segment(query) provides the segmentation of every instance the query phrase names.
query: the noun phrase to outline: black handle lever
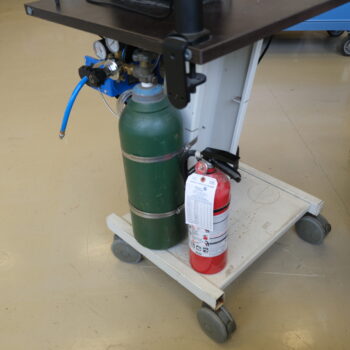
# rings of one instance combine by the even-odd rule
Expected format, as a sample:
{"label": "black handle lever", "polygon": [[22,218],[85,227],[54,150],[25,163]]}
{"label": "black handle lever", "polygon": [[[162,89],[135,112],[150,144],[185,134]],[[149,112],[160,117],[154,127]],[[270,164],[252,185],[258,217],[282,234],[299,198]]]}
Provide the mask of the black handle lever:
{"label": "black handle lever", "polygon": [[188,74],[186,71],[186,60],[185,56],[187,51],[188,41],[184,37],[177,35],[170,35],[164,40],[163,47],[163,55],[165,68],[167,87],[167,92],[169,100],[176,108],[181,109],[185,107],[190,101],[190,94],[196,92],[196,87],[206,81],[206,75],[196,72],[195,65],[196,64],[190,63],[190,70]]}
{"label": "black handle lever", "polygon": [[207,147],[206,149],[201,152],[203,156],[204,157],[208,160],[212,160],[213,159],[223,162],[231,164],[236,168],[238,169],[239,159],[240,159],[239,154],[239,148],[236,155],[229,152],[218,149]]}
{"label": "black handle lever", "polygon": [[238,170],[239,166],[239,148],[236,155],[229,152],[209,147],[202,151],[201,154],[203,158],[211,163],[226,174],[231,178],[237,182],[241,182],[241,175]]}
{"label": "black handle lever", "polygon": [[236,181],[236,182],[240,182],[241,180],[241,174],[235,169],[226,163],[215,160],[211,160],[212,164],[223,172],[227,175],[232,179]]}
{"label": "black handle lever", "polygon": [[[208,147],[200,153],[202,158],[207,161],[230,177],[237,182],[241,182],[241,175],[238,170],[239,166],[239,148],[236,155],[226,151],[221,150]],[[182,168],[184,179],[186,180],[189,174],[188,165],[188,159],[195,156],[196,152],[193,150],[189,150],[183,155],[182,162]]]}

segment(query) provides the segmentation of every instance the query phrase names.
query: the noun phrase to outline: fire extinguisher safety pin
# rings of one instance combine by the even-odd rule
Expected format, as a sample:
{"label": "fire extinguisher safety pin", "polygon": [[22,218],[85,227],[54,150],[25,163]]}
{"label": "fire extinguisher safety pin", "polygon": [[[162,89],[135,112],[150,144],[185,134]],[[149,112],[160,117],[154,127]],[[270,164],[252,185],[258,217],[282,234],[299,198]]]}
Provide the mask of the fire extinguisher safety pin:
{"label": "fire extinguisher safety pin", "polygon": [[130,211],[134,214],[140,217],[147,219],[161,219],[170,217],[175,215],[179,215],[184,209],[184,204],[180,205],[179,207],[174,210],[164,213],[151,213],[145,212],[135,208],[132,204],[129,203]]}

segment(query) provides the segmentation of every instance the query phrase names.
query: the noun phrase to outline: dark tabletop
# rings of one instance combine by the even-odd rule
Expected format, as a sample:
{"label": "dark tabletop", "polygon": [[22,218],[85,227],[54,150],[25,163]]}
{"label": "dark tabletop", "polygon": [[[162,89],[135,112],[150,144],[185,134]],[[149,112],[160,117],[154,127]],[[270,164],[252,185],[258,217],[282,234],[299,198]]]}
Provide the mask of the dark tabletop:
{"label": "dark tabletop", "polygon": [[[205,5],[205,27],[210,30],[212,36],[208,41],[192,48],[193,56],[192,61],[196,63],[204,63],[226,54],[302,21],[345,3],[350,0],[225,0],[220,3],[213,3]],[[60,0],[61,6],[57,7],[54,0],[41,0],[26,5],[27,11],[31,8],[33,16],[37,17],[99,35],[116,39],[124,43],[136,46],[148,50],[161,53],[163,40],[174,28],[174,21],[172,16],[162,20],[154,19],[120,9],[99,6],[88,3],[84,0]]]}

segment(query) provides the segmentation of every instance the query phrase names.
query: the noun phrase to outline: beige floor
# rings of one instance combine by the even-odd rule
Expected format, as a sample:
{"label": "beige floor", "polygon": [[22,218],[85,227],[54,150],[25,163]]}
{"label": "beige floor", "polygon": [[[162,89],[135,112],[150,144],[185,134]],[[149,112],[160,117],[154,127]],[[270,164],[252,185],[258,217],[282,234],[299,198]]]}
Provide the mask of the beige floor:
{"label": "beige floor", "polygon": [[22,1],[1,0],[0,5],[0,163],[0,350],[70,349],[75,350],[170,349],[325,349],[350,349],[349,303],[350,277],[350,60],[336,53],[337,39],[328,39],[324,33],[300,34],[286,34],[278,36],[259,69],[241,145],[243,160],[252,165],[326,200],[324,213],[333,224],[333,231],[322,247],[314,247],[300,241],[292,229],[227,290],[227,305],[237,320],[239,328],[230,342],[222,346],[216,345],[203,335],[196,322],[195,313],[199,305],[198,300],[148,262],[135,266],[125,265],[115,259],[109,249],[112,236],[105,226],[105,216],[113,211],[122,215],[127,209],[127,205],[116,120],[105,109],[98,95],[90,89],[84,89],[74,109],[68,135],[64,141],[58,140],[58,127],[67,98],[77,80],[77,68],[82,62],[82,55],[91,52],[92,35],[25,16]]}

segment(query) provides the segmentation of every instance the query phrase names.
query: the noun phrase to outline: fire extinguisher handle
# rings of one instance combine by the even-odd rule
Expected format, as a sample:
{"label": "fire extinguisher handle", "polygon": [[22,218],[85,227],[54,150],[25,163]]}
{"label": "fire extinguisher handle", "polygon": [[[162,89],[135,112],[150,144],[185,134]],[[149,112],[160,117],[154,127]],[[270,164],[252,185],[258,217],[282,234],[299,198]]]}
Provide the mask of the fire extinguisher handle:
{"label": "fire extinguisher handle", "polygon": [[241,174],[235,169],[228,164],[224,162],[223,162],[213,159],[212,161],[213,165],[219,169],[227,175],[232,179],[236,181],[236,182],[240,182],[241,180]]}
{"label": "fire extinguisher handle", "polygon": [[[238,150],[237,155],[221,150],[208,147],[200,153],[201,157],[209,162],[219,169],[231,178],[237,182],[241,182],[241,175],[238,170],[240,156],[239,156]],[[188,176],[194,171],[193,168],[188,171],[188,161],[190,157],[196,156],[196,151],[190,149],[186,149],[182,156],[182,171],[185,182]]]}
{"label": "fire extinguisher handle", "polygon": [[219,169],[229,176],[229,177],[237,182],[241,182],[241,175],[238,170],[239,164],[239,149],[236,155],[226,151],[208,147],[205,150],[201,152],[203,158],[210,162]]}
{"label": "fire extinguisher handle", "polygon": [[201,152],[204,158],[208,160],[209,161],[213,159],[222,162],[231,164],[235,169],[238,169],[239,159],[240,159],[239,154],[239,148],[236,155],[226,151],[218,149],[208,147],[203,151]]}

